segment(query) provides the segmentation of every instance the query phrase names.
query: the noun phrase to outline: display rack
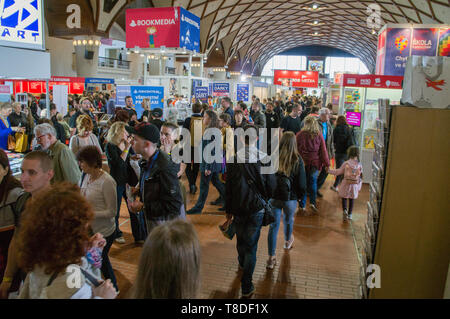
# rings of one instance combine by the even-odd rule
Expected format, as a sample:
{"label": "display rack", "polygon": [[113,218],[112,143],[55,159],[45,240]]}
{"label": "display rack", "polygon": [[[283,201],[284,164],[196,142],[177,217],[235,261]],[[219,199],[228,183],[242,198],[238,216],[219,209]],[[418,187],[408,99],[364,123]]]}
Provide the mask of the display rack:
{"label": "display rack", "polygon": [[[448,184],[450,153],[450,143],[448,125],[450,118],[450,110],[438,109],[419,109],[414,107],[390,106],[389,101],[379,99],[379,117],[376,122],[377,128],[375,143],[375,150],[372,164],[373,172],[369,200],[367,207],[368,211],[362,250],[362,261],[360,277],[360,289],[362,297],[375,298],[442,298],[450,260],[450,237],[448,233],[450,226],[450,203],[448,199],[449,189]],[[368,275],[366,271],[369,264],[379,265],[381,272],[381,287],[368,289],[366,283]]]}
{"label": "display rack", "polygon": [[7,155],[9,162],[11,171],[13,176],[16,176],[21,175],[21,164],[23,160],[24,154],[11,152],[5,150],[5,152]]}

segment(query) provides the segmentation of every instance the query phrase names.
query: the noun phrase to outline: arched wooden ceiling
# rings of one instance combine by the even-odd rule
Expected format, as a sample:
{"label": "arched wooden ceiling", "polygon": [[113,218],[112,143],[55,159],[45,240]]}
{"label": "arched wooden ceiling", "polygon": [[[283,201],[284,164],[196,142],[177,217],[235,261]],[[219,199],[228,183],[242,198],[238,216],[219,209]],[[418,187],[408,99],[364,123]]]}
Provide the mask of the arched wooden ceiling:
{"label": "arched wooden ceiling", "polygon": [[[124,28],[125,9],[133,7],[158,7],[179,6],[183,7],[201,18],[201,51],[208,55],[208,64],[219,66],[233,66],[233,69],[243,69],[258,75],[267,61],[275,55],[291,48],[307,45],[322,45],[342,49],[360,58],[371,71],[375,68],[377,37],[367,23],[369,15],[368,6],[376,3],[381,9],[382,26],[387,23],[414,23],[423,24],[450,23],[450,7],[449,0],[363,0],[359,1],[347,0],[215,0],[211,1],[201,0],[104,0],[105,3],[110,2],[120,5],[127,4],[115,17],[115,21]],[[310,10],[314,3],[319,6],[317,10]],[[90,5],[99,1],[90,0]],[[318,25],[312,24],[317,19]]]}

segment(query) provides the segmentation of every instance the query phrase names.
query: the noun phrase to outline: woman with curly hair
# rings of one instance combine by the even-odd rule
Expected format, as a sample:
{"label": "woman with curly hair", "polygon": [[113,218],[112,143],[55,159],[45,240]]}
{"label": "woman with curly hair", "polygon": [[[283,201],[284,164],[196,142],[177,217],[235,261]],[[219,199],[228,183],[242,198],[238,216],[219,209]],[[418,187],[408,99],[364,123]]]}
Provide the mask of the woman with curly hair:
{"label": "woman with curly hair", "polygon": [[85,257],[92,248],[93,244],[90,240],[89,230],[94,214],[91,207],[85,198],[81,195],[78,187],[70,183],[65,182],[53,186],[33,197],[24,211],[18,236],[18,262],[20,267],[28,273],[23,286],[19,294],[19,299],[85,299],[97,297],[110,299],[114,299],[117,294],[115,289],[108,279],[97,287],[100,276],[93,274],[94,265]]}
{"label": "woman with curly hair", "polygon": [[87,115],[82,115],[77,118],[76,123],[77,130],[78,134],[74,135],[70,140],[69,147],[76,155],[80,149],[86,146],[92,145],[97,147],[101,153],[102,149],[99,143],[98,139],[93,132],[94,125],[92,119]]}
{"label": "woman with curly hair", "polygon": [[330,165],[327,151],[324,139],[317,118],[313,115],[308,115],[304,121],[304,126],[301,131],[296,134],[297,145],[298,151],[302,158],[305,164],[307,186],[307,190],[300,202],[300,208],[305,211],[307,192],[310,198],[310,207],[314,213],[318,211],[316,206],[317,186],[317,180],[319,173],[323,167],[329,167]]}

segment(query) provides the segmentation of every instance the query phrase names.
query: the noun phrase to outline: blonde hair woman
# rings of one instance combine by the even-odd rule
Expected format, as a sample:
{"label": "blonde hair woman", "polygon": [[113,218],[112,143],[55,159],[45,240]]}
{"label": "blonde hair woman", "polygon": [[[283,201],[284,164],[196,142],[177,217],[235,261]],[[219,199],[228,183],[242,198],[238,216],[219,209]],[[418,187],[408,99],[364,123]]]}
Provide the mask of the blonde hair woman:
{"label": "blonde hair woman", "polygon": [[73,136],[70,140],[69,147],[75,155],[76,155],[81,148],[92,145],[97,147],[101,153],[102,150],[97,137],[92,132],[94,127],[92,119],[87,115],[81,115],[76,119],[77,134]]}
{"label": "blonde hair woman", "polygon": [[274,208],[275,222],[270,225],[268,236],[268,248],[269,258],[267,262],[267,269],[273,269],[276,264],[275,249],[276,251],[277,236],[280,223],[281,212],[283,211],[284,221],[284,233],[285,241],[284,248],[288,249],[292,248],[294,239],[293,232],[293,226],[296,208],[297,208],[297,201],[302,198],[306,192],[306,176],[303,161],[297,150],[296,139],[293,132],[288,131],[284,133],[281,139],[279,149],[279,166],[277,174],[277,187],[274,193],[274,197],[271,201]]}
{"label": "blonde hair woman", "polygon": [[137,275],[131,298],[136,299],[188,299],[197,298],[200,282],[200,247],[198,237],[192,224],[180,219],[176,219],[160,225],[153,229],[143,247],[138,269]]}
{"label": "blonde hair woman", "polygon": [[[314,213],[318,211],[316,206],[317,186],[317,178],[320,171],[323,167],[329,167],[329,160],[324,139],[322,135],[318,120],[315,116],[309,115],[304,119],[304,126],[301,131],[297,133],[296,138],[298,151],[303,159],[305,166],[308,193],[310,194],[310,207]],[[306,192],[300,202],[300,206],[303,211],[305,211],[306,201]]]}
{"label": "blonde hair woman", "polygon": [[151,119],[150,101],[148,98],[144,98],[142,101],[141,105],[144,111],[143,112],[142,116],[140,120],[142,122],[149,122]]}
{"label": "blonde hair woman", "polygon": [[[111,175],[117,184],[117,212],[115,217],[116,229],[116,242],[123,244],[125,241],[123,234],[119,227],[119,220],[121,203],[123,197],[127,203],[126,185],[130,183],[131,187],[136,185],[138,181],[130,164],[130,155],[129,153],[131,145],[130,137],[126,129],[126,123],[118,121],[111,125],[106,138],[107,142],[105,147],[105,151]],[[140,244],[144,242],[146,236],[144,227],[145,223],[143,219],[143,214],[134,214],[129,211],[132,232],[135,242]]]}

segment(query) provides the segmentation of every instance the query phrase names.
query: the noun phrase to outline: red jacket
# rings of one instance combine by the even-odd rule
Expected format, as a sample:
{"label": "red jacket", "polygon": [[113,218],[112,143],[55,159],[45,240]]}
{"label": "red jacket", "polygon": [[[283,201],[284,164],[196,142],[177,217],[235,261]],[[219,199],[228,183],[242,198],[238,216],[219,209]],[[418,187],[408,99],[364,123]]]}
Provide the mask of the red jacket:
{"label": "red jacket", "polygon": [[322,134],[318,134],[315,138],[311,138],[309,133],[305,131],[301,131],[296,134],[297,146],[299,152],[305,164],[305,168],[308,170],[314,167],[320,171],[324,166],[328,166],[330,165],[325,143]]}

